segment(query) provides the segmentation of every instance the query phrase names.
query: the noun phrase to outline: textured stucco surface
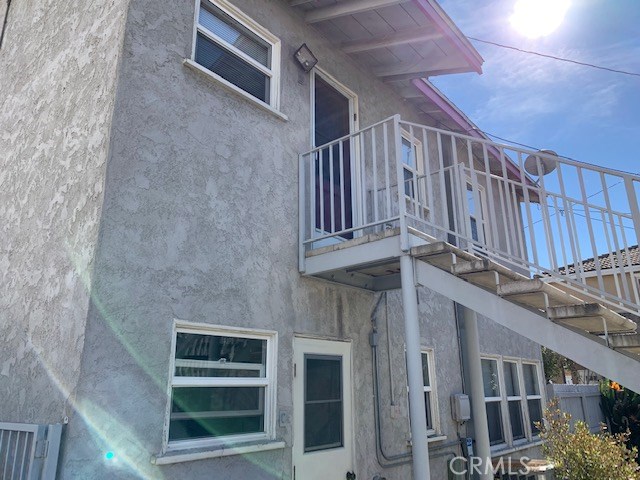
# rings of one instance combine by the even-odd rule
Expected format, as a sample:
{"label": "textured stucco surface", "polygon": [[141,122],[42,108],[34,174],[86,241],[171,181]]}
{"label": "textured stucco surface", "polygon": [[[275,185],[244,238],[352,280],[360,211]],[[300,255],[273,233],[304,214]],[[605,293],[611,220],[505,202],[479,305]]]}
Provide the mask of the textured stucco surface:
{"label": "textured stucco surface", "polygon": [[[104,175],[115,92],[117,61],[124,30],[125,2],[120,0],[90,3],[74,0],[61,2],[16,0],[12,3],[0,59],[0,256],[0,421],[58,423],[70,414],[79,371],[89,299],[88,289],[102,206]],[[3,16],[6,4],[4,0],[0,5]]]}
{"label": "textured stucco surface", "polygon": [[[320,60],[319,65],[359,96],[361,127],[400,112],[406,120],[425,122],[399,97],[343,56],[283,2],[276,0],[234,0],[235,4],[282,40],[282,112],[290,118],[285,122],[183,65],[191,52],[195,1],[163,2],[132,0],[127,16],[122,59],[116,86],[98,82],[85,100],[74,87],[73,103],[82,127],[96,132],[84,143],[64,126],[22,141],[17,151],[23,161],[0,176],[15,192],[30,188],[42,195],[38,186],[46,183],[50,196],[33,206],[33,222],[19,202],[1,212],[14,222],[16,240],[8,243],[26,248],[21,257],[14,257],[15,246],[0,258],[10,268],[2,287],[10,297],[11,318],[37,318],[38,306],[26,304],[24,299],[39,299],[49,282],[70,280],[59,288],[58,301],[46,304],[32,330],[64,348],[49,348],[58,363],[68,362],[71,389],[77,385],[77,411],[69,417],[60,471],[61,478],[256,478],[291,478],[292,358],[293,335],[299,333],[353,341],[355,462],[358,478],[369,479],[379,472],[390,480],[411,478],[409,465],[383,470],[375,459],[370,315],[377,297],[370,293],[299,277],[297,259],[298,152],[308,150],[310,129],[309,78],[294,64],[292,53],[305,41]],[[171,336],[174,319],[278,331],[278,408],[289,420],[277,426],[276,439],[286,441],[286,449],[157,467],[149,459],[161,451],[167,398]],[[378,309],[380,388],[384,449],[388,455],[407,452],[408,432],[402,308],[399,292],[389,292],[387,309]],[[450,420],[449,395],[463,390],[453,304],[447,299],[421,288],[420,299],[422,346],[435,350],[441,429],[449,442],[457,437],[456,425]],[[481,323],[482,351],[535,358],[535,346],[487,321]],[[52,265],[36,286],[13,291],[28,280],[6,281],[27,274],[16,269],[39,261]],[[121,2],[101,6],[105,14],[115,8],[108,20],[92,17],[113,29],[113,37],[101,30],[112,42],[126,8]],[[51,199],[61,197],[47,216],[52,242],[35,242]],[[63,137],[65,148],[54,161],[37,147]],[[83,253],[78,271],[58,245],[69,237],[75,242],[69,250]],[[446,479],[444,458],[432,461],[433,480]],[[78,273],[91,268],[91,304]],[[20,352],[19,330],[16,325],[9,328],[10,347]],[[29,376],[37,361],[24,359],[16,375]],[[21,421],[35,421],[40,417],[24,418],[19,397],[10,411]],[[31,373],[37,380],[33,391],[49,380],[42,370]],[[116,67],[115,55],[111,67],[96,71],[108,80]],[[26,166],[35,180],[29,183],[17,177]],[[111,132],[107,112],[117,89]],[[41,91],[53,80],[38,70]],[[47,159],[46,170],[32,164],[39,155]],[[54,78],[61,90],[73,77]],[[13,133],[1,141],[14,144],[21,134]],[[114,451],[117,461],[104,461],[105,451]],[[47,383],[50,398],[62,395]],[[66,224],[73,218],[82,234]],[[65,95],[46,92],[63,103]],[[40,92],[29,101],[35,102],[46,93]],[[35,121],[23,125],[32,132]],[[23,80],[24,88],[36,88]]]}

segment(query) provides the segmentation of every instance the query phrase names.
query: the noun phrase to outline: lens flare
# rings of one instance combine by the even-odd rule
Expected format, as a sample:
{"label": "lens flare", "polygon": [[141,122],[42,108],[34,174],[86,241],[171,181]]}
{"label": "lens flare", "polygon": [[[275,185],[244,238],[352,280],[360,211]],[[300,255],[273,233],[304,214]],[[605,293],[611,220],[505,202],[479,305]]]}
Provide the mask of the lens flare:
{"label": "lens flare", "polygon": [[570,0],[518,0],[514,7],[514,11],[510,19],[512,26],[521,34],[532,39],[546,36],[554,32],[562,23],[570,4]]}

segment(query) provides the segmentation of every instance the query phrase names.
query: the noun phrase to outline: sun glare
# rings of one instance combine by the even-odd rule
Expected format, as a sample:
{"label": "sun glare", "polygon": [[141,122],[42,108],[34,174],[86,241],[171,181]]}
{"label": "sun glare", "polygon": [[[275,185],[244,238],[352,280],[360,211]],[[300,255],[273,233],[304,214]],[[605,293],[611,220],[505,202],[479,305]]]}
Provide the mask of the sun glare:
{"label": "sun glare", "polygon": [[515,5],[513,14],[510,19],[512,26],[520,33],[530,38],[536,38],[548,35],[555,31],[561,24],[570,5],[570,0],[518,0]]}

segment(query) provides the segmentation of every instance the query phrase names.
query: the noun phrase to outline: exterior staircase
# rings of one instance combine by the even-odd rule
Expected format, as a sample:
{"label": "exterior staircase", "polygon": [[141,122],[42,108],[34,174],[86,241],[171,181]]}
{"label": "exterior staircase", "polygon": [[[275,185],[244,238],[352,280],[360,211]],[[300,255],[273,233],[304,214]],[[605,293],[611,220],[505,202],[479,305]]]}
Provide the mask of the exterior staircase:
{"label": "exterior staircase", "polygon": [[[416,267],[418,282],[431,289],[451,298],[453,292],[458,292],[456,301],[494,320],[506,327],[520,334],[571,358],[588,368],[614,379],[635,391],[640,391],[640,335],[636,334],[637,324],[628,318],[598,303],[588,302],[570,294],[552,283],[539,278],[530,279],[486,258],[471,254],[445,242],[437,242],[411,248],[411,256],[417,260]],[[509,302],[513,308],[508,310],[518,314],[509,319],[509,314],[495,315],[492,310],[501,309],[506,312],[503,302]],[[552,330],[560,334],[548,341],[547,331]],[[425,268],[425,264],[435,268],[444,275],[434,275],[433,269]]]}
{"label": "exterior staircase", "polygon": [[550,151],[532,151],[408,122],[395,116],[300,155],[300,227],[299,260],[301,274],[375,291],[400,288],[403,270],[399,266],[410,256],[416,282],[460,304],[631,389],[640,392],[640,335],[636,332],[640,311],[640,256],[637,245],[640,238],[640,176],[563,158]]}

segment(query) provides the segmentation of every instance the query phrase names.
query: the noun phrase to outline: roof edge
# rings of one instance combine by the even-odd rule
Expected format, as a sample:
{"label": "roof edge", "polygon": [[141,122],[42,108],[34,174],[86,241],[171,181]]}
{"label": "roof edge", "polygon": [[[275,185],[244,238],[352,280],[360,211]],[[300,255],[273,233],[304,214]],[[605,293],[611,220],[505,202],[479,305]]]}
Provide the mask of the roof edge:
{"label": "roof edge", "polygon": [[473,46],[453,21],[440,6],[435,0],[414,0],[414,3],[430,18],[445,37],[447,37],[467,60],[474,71],[479,74],[482,74],[482,66],[484,60],[477,50]]}

